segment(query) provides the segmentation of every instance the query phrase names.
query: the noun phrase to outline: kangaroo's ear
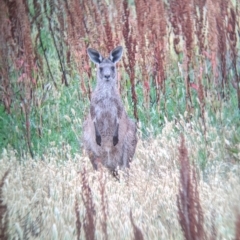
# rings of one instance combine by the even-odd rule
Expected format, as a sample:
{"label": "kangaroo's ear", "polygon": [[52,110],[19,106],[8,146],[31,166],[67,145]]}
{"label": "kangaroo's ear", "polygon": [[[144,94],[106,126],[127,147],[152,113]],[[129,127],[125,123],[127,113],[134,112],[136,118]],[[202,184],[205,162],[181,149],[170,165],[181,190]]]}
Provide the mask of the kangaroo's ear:
{"label": "kangaroo's ear", "polygon": [[118,62],[121,58],[123,53],[123,47],[121,46],[116,47],[114,50],[112,50],[109,57],[112,62],[114,63]]}
{"label": "kangaroo's ear", "polygon": [[88,55],[92,61],[93,62],[96,64],[100,64],[102,62],[103,58],[99,52],[94,49],[90,48],[88,48],[87,51]]}

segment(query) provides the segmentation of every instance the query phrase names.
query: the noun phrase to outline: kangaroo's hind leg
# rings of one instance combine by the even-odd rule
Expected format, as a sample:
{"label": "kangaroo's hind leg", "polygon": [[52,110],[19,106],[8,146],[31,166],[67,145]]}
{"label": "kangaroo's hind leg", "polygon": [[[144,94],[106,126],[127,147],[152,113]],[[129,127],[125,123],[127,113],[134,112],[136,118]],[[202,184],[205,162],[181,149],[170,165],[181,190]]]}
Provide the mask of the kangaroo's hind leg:
{"label": "kangaroo's hind leg", "polygon": [[123,153],[122,158],[123,168],[129,168],[130,167],[129,163],[130,163],[129,151],[128,150],[127,145],[124,144],[123,147]]}
{"label": "kangaroo's hind leg", "polygon": [[123,146],[123,150],[122,159],[123,167],[126,168],[126,167],[129,168],[129,164],[131,161],[134,155],[137,143],[136,130],[134,123],[133,122],[127,133],[125,137],[125,140]]}

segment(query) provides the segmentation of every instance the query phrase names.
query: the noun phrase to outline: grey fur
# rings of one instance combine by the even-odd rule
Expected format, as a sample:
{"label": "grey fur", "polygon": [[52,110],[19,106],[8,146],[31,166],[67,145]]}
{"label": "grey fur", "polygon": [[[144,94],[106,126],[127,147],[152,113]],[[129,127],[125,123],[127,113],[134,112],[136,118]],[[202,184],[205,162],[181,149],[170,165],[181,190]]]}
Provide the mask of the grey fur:
{"label": "grey fur", "polygon": [[97,66],[97,84],[92,96],[90,106],[90,111],[83,125],[83,139],[84,147],[88,154],[94,169],[98,169],[98,164],[101,163],[112,171],[115,171],[118,166],[121,168],[129,168],[129,163],[132,159],[135,152],[137,142],[136,129],[136,124],[127,115],[122,102],[120,94],[117,87],[117,75],[116,64],[122,57],[123,48],[120,46],[110,52],[109,58],[105,58],[96,50],[88,48],[87,52],[90,58]]}

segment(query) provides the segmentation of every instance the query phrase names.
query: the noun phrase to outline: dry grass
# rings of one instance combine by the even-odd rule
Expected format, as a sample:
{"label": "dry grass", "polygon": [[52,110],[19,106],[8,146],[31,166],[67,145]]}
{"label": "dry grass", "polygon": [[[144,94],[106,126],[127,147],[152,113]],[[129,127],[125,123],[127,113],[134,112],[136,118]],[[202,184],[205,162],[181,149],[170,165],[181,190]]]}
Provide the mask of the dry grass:
{"label": "dry grass", "polygon": [[4,240],[7,239],[8,239],[8,219],[7,204],[4,204],[3,201],[3,188],[4,182],[9,172],[9,171],[10,170],[6,171],[2,178],[0,182],[0,239]]}
{"label": "dry grass", "polygon": [[[106,231],[108,239],[133,239],[136,234],[142,234],[145,239],[184,239],[178,220],[177,197],[179,190],[179,148],[181,139],[173,128],[182,128],[185,136],[185,145],[187,149],[190,162],[197,160],[197,153],[202,146],[201,136],[194,123],[186,123],[180,119],[179,123],[167,122],[161,136],[157,139],[139,140],[137,151],[129,175],[120,171],[120,182],[115,179],[104,169],[99,172],[94,172],[85,154],[72,157],[68,154],[70,146],[64,149],[50,148],[48,154],[35,160],[27,159],[20,161],[16,159],[14,151],[9,149],[3,152],[0,162],[1,167],[0,178],[10,167],[10,171],[3,187],[4,202],[8,208],[8,232],[12,239],[76,239],[91,238],[86,236],[88,225],[95,224],[95,239],[106,239]],[[217,239],[233,239],[235,235],[236,217],[236,207],[239,203],[240,195],[240,170],[238,165],[229,163],[226,159],[226,155],[221,155],[222,149],[222,140],[215,135],[216,129],[212,128],[206,133],[208,157],[208,162],[205,171],[197,170],[198,187],[200,202],[204,218],[204,227],[208,236],[214,231],[217,235]],[[222,156],[226,160],[216,161],[216,156]]]}

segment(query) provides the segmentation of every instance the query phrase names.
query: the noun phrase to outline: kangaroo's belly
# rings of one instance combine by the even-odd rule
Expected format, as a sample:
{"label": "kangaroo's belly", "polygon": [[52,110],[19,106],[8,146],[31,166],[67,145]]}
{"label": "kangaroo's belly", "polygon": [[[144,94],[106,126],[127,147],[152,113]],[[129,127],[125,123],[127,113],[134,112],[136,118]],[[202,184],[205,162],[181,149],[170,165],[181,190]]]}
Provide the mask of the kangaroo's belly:
{"label": "kangaroo's belly", "polygon": [[113,136],[115,130],[117,125],[117,115],[116,115],[109,111],[104,111],[96,117],[96,124],[99,132],[102,137]]}
{"label": "kangaroo's belly", "polygon": [[106,142],[104,142],[104,144],[101,148],[101,154],[100,152],[99,159],[100,159],[102,164],[107,167],[111,169],[115,169],[117,166],[121,166],[123,164],[122,161],[122,156],[121,149],[117,146],[118,145],[114,146],[111,144],[107,145],[109,144]]}

